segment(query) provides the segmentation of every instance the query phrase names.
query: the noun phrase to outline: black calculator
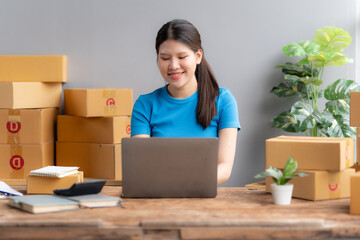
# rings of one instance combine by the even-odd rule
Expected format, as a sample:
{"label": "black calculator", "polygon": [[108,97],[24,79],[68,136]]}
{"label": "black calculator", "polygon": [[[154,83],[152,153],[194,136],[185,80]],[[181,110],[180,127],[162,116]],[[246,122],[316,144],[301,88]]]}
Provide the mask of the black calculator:
{"label": "black calculator", "polygon": [[95,180],[77,183],[75,183],[69,188],[56,189],[52,192],[57,195],[70,196],[74,196],[90,194],[95,194],[100,193],[102,189],[106,182],[106,180]]}

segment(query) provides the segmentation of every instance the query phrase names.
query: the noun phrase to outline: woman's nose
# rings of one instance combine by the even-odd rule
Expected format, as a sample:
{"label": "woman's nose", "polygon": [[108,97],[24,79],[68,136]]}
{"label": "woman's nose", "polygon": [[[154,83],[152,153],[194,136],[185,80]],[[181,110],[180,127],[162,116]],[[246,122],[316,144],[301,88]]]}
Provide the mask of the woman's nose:
{"label": "woman's nose", "polygon": [[171,60],[169,65],[169,69],[172,70],[178,69],[179,67],[179,62],[175,59],[173,60]]}

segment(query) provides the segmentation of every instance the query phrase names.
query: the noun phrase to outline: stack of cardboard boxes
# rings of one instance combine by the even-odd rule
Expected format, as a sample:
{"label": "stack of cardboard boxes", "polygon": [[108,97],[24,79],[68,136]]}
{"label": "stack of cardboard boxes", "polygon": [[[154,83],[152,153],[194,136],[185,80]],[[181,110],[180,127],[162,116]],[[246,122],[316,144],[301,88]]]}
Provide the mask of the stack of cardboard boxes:
{"label": "stack of cardboard boxes", "polygon": [[0,166],[0,179],[11,185],[24,185],[26,182],[26,178],[31,170],[54,164],[54,147],[56,116],[61,108],[62,83],[67,81],[67,56],[6,56],[4,55],[0,57]]}
{"label": "stack of cardboard boxes", "polygon": [[84,177],[91,178],[97,178],[120,181],[122,180],[121,156],[121,138],[130,136],[130,119],[133,103],[133,94],[132,89],[64,89],[64,95],[65,115],[58,115],[58,125],[57,134],[58,140],[56,146],[56,164],[60,166],[78,166],[84,173]]}
{"label": "stack of cardboard boxes", "polygon": [[[358,172],[360,169],[359,165],[360,147],[360,92],[351,92],[350,95],[350,126],[358,128],[357,129],[356,144],[357,160],[356,164],[354,167]],[[353,176],[351,179],[351,190],[350,209],[350,213],[353,214],[360,214],[360,176]]]}
{"label": "stack of cardboard boxes", "polygon": [[[354,164],[354,139],[350,138],[337,138],[281,136],[266,140],[266,169],[270,166],[281,169],[284,168],[286,162],[290,156],[298,162],[298,170],[307,174],[307,177],[297,178],[292,179],[290,183],[294,184],[293,196],[296,197],[311,200],[320,200],[342,198],[350,197],[350,178],[355,175],[355,169],[351,168]],[[266,178],[266,191],[271,192],[270,184],[274,181],[270,178]]]}

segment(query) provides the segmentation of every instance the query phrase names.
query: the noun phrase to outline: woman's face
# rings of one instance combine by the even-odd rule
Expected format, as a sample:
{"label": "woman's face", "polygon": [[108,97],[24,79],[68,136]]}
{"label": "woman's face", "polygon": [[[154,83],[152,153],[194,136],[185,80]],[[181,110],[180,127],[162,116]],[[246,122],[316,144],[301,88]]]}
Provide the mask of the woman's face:
{"label": "woman's face", "polygon": [[201,62],[202,55],[202,51],[200,48],[196,53],[186,45],[178,41],[174,40],[167,40],[161,44],[159,48],[158,61],[158,66],[161,74],[165,80],[169,85],[172,89],[183,90],[190,86],[197,86],[197,82],[195,76],[196,65]]}

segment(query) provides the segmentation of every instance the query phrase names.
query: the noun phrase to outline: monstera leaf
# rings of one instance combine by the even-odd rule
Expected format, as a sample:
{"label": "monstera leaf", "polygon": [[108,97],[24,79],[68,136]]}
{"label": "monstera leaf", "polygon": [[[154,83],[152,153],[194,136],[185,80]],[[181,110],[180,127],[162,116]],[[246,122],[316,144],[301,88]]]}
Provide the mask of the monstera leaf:
{"label": "monstera leaf", "polygon": [[304,40],[298,43],[292,43],[287,45],[283,47],[283,52],[288,56],[304,56],[310,54],[314,54],[319,51],[321,46],[320,45],[319,43],[308,41],[310,40]]}
{"label": "monstera leaf", "polygon": [[297,122],[294,117],[290,112],[291,111],[285,111],[276,116],[272,119],[273,124],[272,127],[275,128],[279,128],[285,131],[290,132],[297,132],[293,125],[297,123]]}
{"label": "monstera leaf", "polygon": [[346,55],[339,52],[320,52],[314,55],[309,55],[307,59],[308,59],[308,61],[312,62],[313,66],[318,68],[323,67],[332,66],[340,66],[348,63],[352,63],[354,61],[350,58],[346,57]]}
{"label": "monstera leaf", "polygon": [[313,39],[313,42],[318,43],[320,46],[320,51],[329,52],[342,52],[346,47],[350,45],[352,39],[348,32],[347,32],[340,28],[332,27],[325,27],[325,28],[317,30],[315,35]]}
{"label": "monstera leaf", "polygon": [[311,129],[315,127],[318,121],[319,123],[320,119],[320,115],[318,111],[314,111],[312,107],[308,104],[304,102],[300,101],[297,101],[292,107],[290,112],[294,117],[297,123],[295,124],[294,125],[294,129],[298,132],[303,132],[309,129]]}
{"label": "monstera leaf", "polygon": [[360,85],[356,83],[356,82],[352,80],[338,79],[338,80],[331,84],[327,86],[327,87],[324,92],[324,97],[328,100],[333,100],[348,99],[350,96],[350,92],[353,91],[360,91]]}
{"label": "monstera leaf", "polygon": [[350,137],[354,138],[356,135],[356,130],[353,128],[349,126],[349,115],[334,115],[329,112],[325,109],[322,113],[320,121],[321,123],[319,129],[320,133],[324,136],[329,137]]}
{"label": "monstera leaf", "polygon": [[290,63],[292,62],[288,62],[284,64],[277,65],[276,68],[282,68],[282,72],[285,74],[290,75],[294,75],[300,77],[307,77],[305,76],[312,77],[310,76],[317,77],[318,75],[318,70],[315,68],[312,69],[305,65]]}

